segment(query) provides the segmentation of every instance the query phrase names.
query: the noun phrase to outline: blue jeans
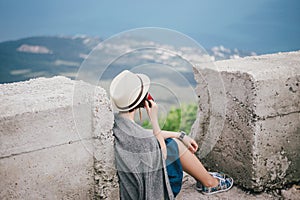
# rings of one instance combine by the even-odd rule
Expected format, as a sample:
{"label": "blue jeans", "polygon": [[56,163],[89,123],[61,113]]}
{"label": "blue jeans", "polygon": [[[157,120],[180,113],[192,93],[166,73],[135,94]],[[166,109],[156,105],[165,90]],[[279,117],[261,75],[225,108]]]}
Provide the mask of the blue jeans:
{"label": "blue jeans", "polygon": [[167,160],[166,158],[167,171],[171,187],[172,190],[175,197],[176,197],[179,192],[180,192],[182,184],[183,172],[182,166],[180,161],[179,158],[179,152],[177,143],[173,140],[174,139],[169,138],[165,140],[165,141],[167,148]]}

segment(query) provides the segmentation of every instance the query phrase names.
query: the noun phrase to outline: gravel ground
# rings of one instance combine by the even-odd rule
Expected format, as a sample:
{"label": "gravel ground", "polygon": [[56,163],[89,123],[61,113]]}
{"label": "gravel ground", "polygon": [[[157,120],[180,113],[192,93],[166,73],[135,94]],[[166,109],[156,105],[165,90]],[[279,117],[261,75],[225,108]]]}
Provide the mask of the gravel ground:
{"label": "gravel ground", "polygon": [[196,181],[191,176],[187,175],[185,175],[183,180],[183,184],[182,189],[180,193],[177,197],[176,199],[179,200],[228,200],[240,200],[244,199],[251,200],[279,200],[283,199],[292,200],[300,200],[300,190],[297,190],[295,186],[291,188],[288,190],[281,190],[281,195],[270,194],[268,193],[252,194],[241,189],[235,186],[230,190],[229,191],[213,195],[204,195],[196,190],[195,189],[195,185]]}

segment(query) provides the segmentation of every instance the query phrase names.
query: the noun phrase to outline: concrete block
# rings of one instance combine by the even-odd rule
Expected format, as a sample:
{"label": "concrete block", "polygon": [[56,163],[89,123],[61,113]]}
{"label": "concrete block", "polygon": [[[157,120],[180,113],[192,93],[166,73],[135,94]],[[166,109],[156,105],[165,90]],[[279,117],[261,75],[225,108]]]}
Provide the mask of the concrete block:
{"label": "concrete block", "polygon": [[53,146],[42,149],[5,158],[0,159],[0,175],[1,179],[0,186],[0,199],[93,199],[94,193],[94,162],[93,158],[85,148],[86,145],[91,145],[92,141],[84,141],[85,145],[80,141],[69,144]]}
{"label": "concrete block", "polygon": [[114,156],[114,138],[112,130],[113,126],[114,118],[110,102],[106,95],[107,94],[98,88],[97,88],[94,93],[93,118],[93,134],[95,138],[94,143],[95,173],[95,199],[119,199],[119,187],[117,175],[115,167]]}
{"label": "concrete block", "polygon": [[[257,191],[276,188],[282,188],[285,184],[300,180],[300,160],[298,155],[300,150],[300,52],[294,52],[250,57],[239,59],[215,62],[216,68],[204,69],[200,70],[195,69],[195,78],[198,83],[196,92],[199,97],[199,114],[191,133],[199,143],[202,150],[209,149],[209,153],[204,155],[200,151],[198,155],[209,169],[227,172],[233,176],[237,184],[243,187]],[[213,90],[220,86],[211,81],[212,77],[222,77],[225,90],[225,101],[221,102],[214,99],[218,95],[212,96]],[[212,132],[210,137],[206,134],[217,119],[224,122],[220,133]],[[217,110],[226,110],[225,115],[221,115]]]}
{"label": "concrete block", "polygon": [[[113,154],[107,154],[113,150],[113,138],[112,134],[113,116],[107,96],[104,89],[86,83],[82,81],[74,81],[60,76],[51,78],[38,78],[23,82],[0,85],[0,170],[1,186],[0,199],[93,199],[99,193],[103,193],[102,197],[110,198],[109,194],[111,183],[117,189],[114,170],[112,166],[113,162]],[[108,173],[114,174],[113,179],[104,177]],[[99,169],[102,181],[98,179]],[[97,182],[101,187],[94,187]]]}
{"label": "concrete block", "polygon": [[284,184],[296,182],[300,180],[300,159],[299,155],[300,151],[300,112],[296,112],[286,115],[282,115],[257,121],[256,126],[257,130],[256,141],[256,151],[254,151],[254,161],[256,165],[255,183],[263,182],[265,187],[270,188],[280,188]]}
{"label": "concrete block", "polygon": [[76,130],[75,123],[72,113],[72,106],[33,112],[20,113],[14,116],[6,117],[0,121],[0,138],[1,142],[0,149],[0,153],[1,157],[7,157],[13,155],[17,155],[24,152],[28,152],[56,145],[66,144],[83,139],[91,138],[91,126],[88,126],[88,120],[85,118],[82,124],[85,124],[86,131],[84,135],[79,135]]}

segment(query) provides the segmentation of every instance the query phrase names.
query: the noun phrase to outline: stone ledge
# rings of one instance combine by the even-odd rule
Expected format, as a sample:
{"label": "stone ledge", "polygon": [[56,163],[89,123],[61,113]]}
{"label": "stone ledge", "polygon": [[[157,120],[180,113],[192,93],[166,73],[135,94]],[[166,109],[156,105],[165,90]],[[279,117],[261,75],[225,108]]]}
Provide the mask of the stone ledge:
{"label": "stone ledge", "polygon": [[[113,179],[103,183],[97,179],[101,167],[106,170],[112,165],[113,155],[106,155],[102,144],[108,145],[107,150],[112,149],[112,134],[113,116],[106,93],[102,88],[91,85],[82,81],[74,81],[64,77],[58,76],[52,78],[38,78],[23,82],[0,85],[0,102],[1,106],[0,119],[0,169],[1,187],[0,199],[39,199],[43,198],[56,199],[94,199],[97,194],[104,194],[105,198],[111,195],[107,192],[117,188],[116,184],[109,186],[110,182],[117,183],[114,169],[105,173],[112,174]],[[102,163],[100,168],[96,163]]]}
{"label": "stone ledge", "polygon": [[[199,97],[199,115],[194,127],[192,134],[200,144],[202,144],[214,149],[203,160],[206,166],[214,170],[220,170],[231,174],[235,179],[237,184],[241,186],[252,190],[261,191],[267,189],[282,188],[285,184],[295,181],[299,181],[300,173],[300,158],[297,156],[300,151],[300,104],[300,51],[295,52],[249,57],[240,59],[216,62],[217,69],[205,69],[201,71],[196,70],[195,77],[198,83],[196,91]],[[211,98],[211,91],[209,91],[205,78],[209,80],[213,77],[222,76],[225,92],[225,98],[224,102],[216,101]],[[205,141],[207,129],[213,124],[212,118],[225,121],[221,134],[219,138],[210,138],[210,141],[214,140],[218,141],[215,146]],[[211,107],[211,102],[215,103],[217,108],[225,107],[226,112],[223,119],[219,111],[221,109],[215,109]],[[210,81],[211,85],[210,88],[214,88],[214,82]]]}

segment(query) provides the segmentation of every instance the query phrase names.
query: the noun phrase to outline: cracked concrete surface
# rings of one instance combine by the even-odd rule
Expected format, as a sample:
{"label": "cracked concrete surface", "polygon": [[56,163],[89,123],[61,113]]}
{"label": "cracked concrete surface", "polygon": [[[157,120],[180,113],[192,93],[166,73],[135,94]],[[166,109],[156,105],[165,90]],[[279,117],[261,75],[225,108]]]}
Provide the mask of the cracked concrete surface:
{"label": "cracked concrete surface", "polygon": [[[85,97],[81,98],[81,104],[73,104],[73,94],[74,82],[67,78],[63,77],[55,77],[51,78],[38,78],[23,82],[0,85],[1,96],[0,101],[1,106],[0,119],[0,175],[1,179],[0,186],[0,199],[38,199],[42,198],[55,199],[88,199],[94,197],[94,160],[93,156],[87,148],[93,146],[91,131],[91,118],[88,113],[84,113],[78,118],[82,123],[75,125],[72,109],[82,109],[81,105],[87,105]],[[85,131],[78,134],[76,127]],[[82,85],[88,85],[83,82]]]}
{"label": "cracked concrete surface", "polygon": [[[199,97],[199,115],[194,127],[192,134],[199,143],[203,145],[210,122],[211,118],[218,115],[211,106],[211,93],[206,84],[207,78],[213,75],[222,77],[226,95],[226,102],[217,106],[226,108],[226,113],[224,119],[224,125],[218,138],[214,138],[217,142],[213,149],[203,160],[206,166],[212,170],[223,171],[233,176],[233,177],[240,186],[257,191],[262,191],[266,189],[272,189],[281,188],[286,184],[292,182],[300,181],[300,159],[299,155],[300,149],[300,51],[292,52],[250,57],[234,60],[221,61],[217,62],[215,70],[202,70],[194,74],[198,84],[196,91]],[[201,151],[198,155],[201,157]]]}

